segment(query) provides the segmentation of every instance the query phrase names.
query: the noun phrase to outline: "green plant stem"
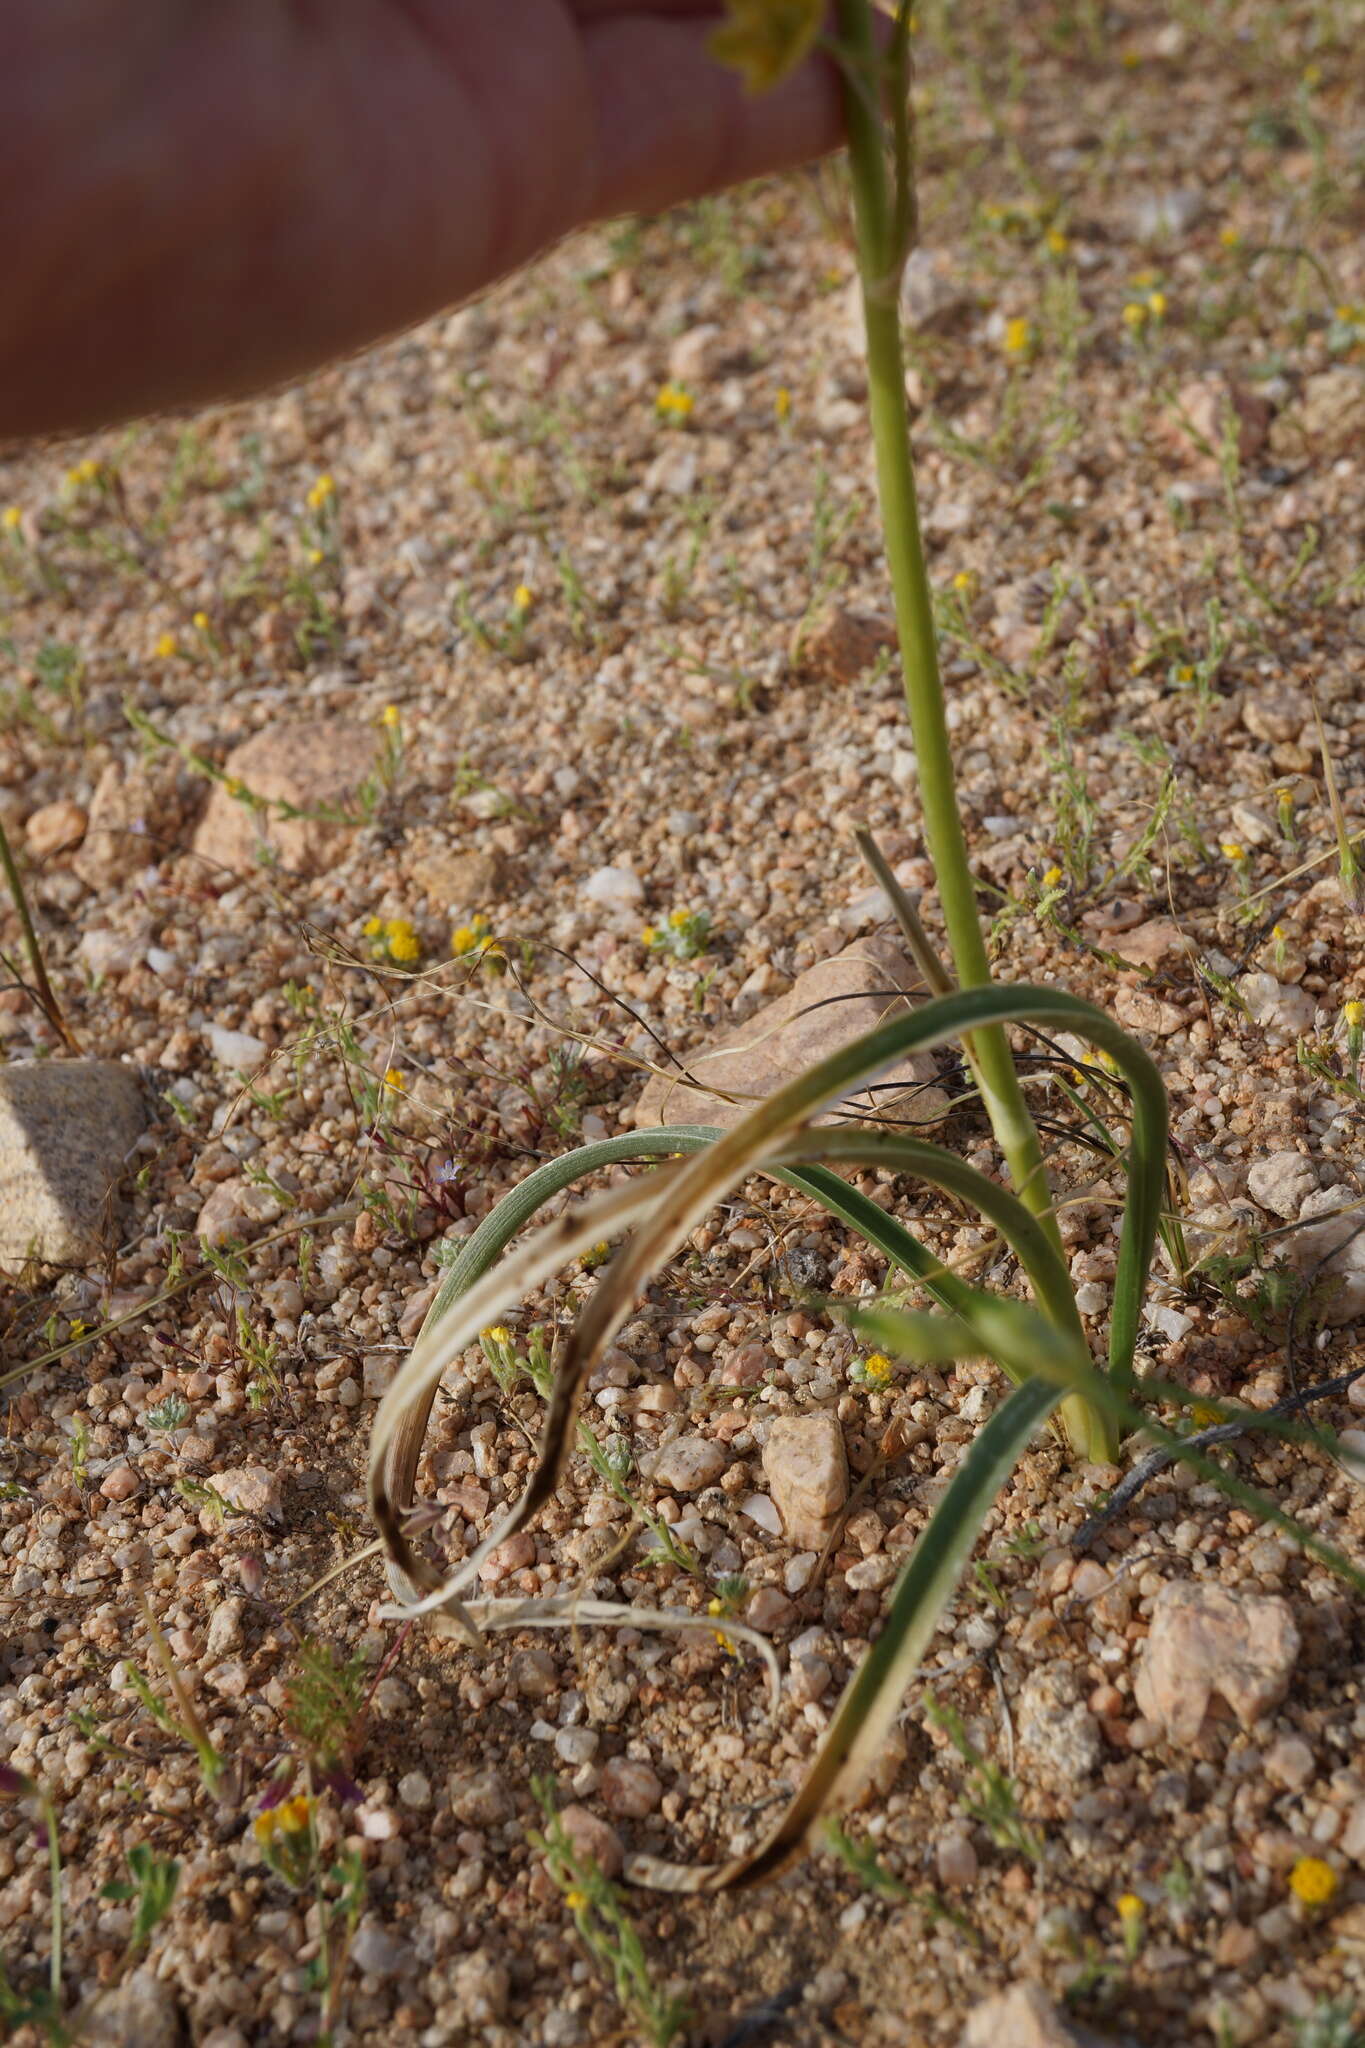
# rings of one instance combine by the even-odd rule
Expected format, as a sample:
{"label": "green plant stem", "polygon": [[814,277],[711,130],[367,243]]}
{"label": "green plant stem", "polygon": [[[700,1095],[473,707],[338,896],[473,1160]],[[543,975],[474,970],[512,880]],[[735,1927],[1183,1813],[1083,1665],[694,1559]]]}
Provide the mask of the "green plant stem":
{"label": "green plant stem", "polygon": [[0,823],[0,863],[21,927],[26,951],[36,986],[30,993],[34,994],[42,1011],[68,1051],[75,1056],[81,1049],[67,1023],[49,979],[18,868],[2,823]]}
{"label": "green plant stem", "polygon": [[[871,0],[839,0],[838,18],[844,64],[844,93],[866,337],[870,411],[886,550],[893,590],[908,712],[918,764],[924,831],[958,983],[964,990],[985,986],[991,978],[959,808],[940,672],[932,601],[919,526],[899,314],[899,284],[906,253],[901,225],[907,210],[890,188],[882,107],[882,58],[875,38]],[[977,1030],[963,1041],[997,1140],[1020,1200],[1038,1217],[1060,1255],[1062,1251],[1041,1144],[1020,1086],[1005,1030],[996,1027]],[[1077,1452],[1103,1462],[1111,1462],[1118,1448],[1111,1424],[1097,1414]],[[1068,1332],[1084,1341],[1080,1317],[1072,1301]]]}
{"label": "green plant stem", "polygon": [[49,1970],[50,1988],[54,2017],[60,2013],[62,1988],[63,1934],[62,1876],[56,1812],[51,1797],[39,1789],[38,1800],[47,1836],[51,1899],[51,1944]]}

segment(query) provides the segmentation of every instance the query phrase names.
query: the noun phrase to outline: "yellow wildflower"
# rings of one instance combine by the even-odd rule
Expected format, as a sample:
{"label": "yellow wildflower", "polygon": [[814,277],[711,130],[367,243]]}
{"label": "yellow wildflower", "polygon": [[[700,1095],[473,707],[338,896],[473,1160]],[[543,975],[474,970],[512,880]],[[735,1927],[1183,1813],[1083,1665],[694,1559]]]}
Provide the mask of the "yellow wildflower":
{"label": "yellow wildflower", "polygon": [[381,714],[380,722],[386,728],[391,730],[397,728],[401,721],[401,714],[398,707],[391,703],[385,706]]}
{"label": "yellow wildflower", "polygon": [[533,593],[529,587],[523,583],[517,586],[513,594],[513,606],[516,611],[526,613],[532,608],[534,601]]}
{"label": "yellow wildflower", "polygon": [[202,633],[207,633],[210,629],[210,620],[208,614],[201,609],[195,612],[192,617],[192,623],[196,630]]}
{"label": "yellow wildflower", "polygon": [[178,643],[174,634],[170,632],[163,632],[156,641],[154,651],[157,657],[163,659],[169,659],[175,657],[178,652]]}
{"label": "yellow wildflower", "polygon": [[262,1847],[268,1847],[277,1835],[294,1836],[306,1833],[310,1828],[313,1802],[305,1795],[298,1794],[277,1806],[269,1808],[257,1815],[253,1822],[253,1832]]}
{"label": "yellow wildflower", "polygon": [[1061,230],[1055,227],[1048,230],[1045,240],[1047,248],[1051,254],[1059,256],[1065,254],[1070,246],[1069,237]]}
{"label": "yellow wildflower", "polygon": [[226,794],[233,799],[242,799],[246,794],[246,785],[237,777],[226,777],[223,786]]}
{"label": "yellow wildflower", "polygon": [[17,532],[21,526],[23,517],[22,509],[16,505],[9,505],[0,516],[0,522],[9,532]]}
{"label": "yellow wildflower", "polygon": [[334,497],[336,488],[333,476],[329,473],[324,472],[317,477],[307,494],[307,504],[312,511],[319,512]]}
{"label": "yellow wildflower", "polygon": [[887,1355],[878,1352],[872,1354],[864,1361],[863,1376],[866,1382],[875,1386],[882,1386],[889,1378],[893,1369],[892,1362]]}
{"label": "yellow wildflower", "polygon": [[693,395],[683,386],[668,383],[660,388],[655,401],[656,411],[660,416],[677,424],[683,424],[692,415],[695,403]]}
{"label": "yellow wildflower", "polygon": [[[1355,1031],[1365,1028],[1365,1003],[1358,999],[1350,999],[1343,1005],[1343,1016],[1349,1030]],[[1277,926],[1276,933],[1281,929]]]}
{"label": "yellow wildflower", "polygon": [[1145,1910],[1144,1903],[1138,1895],[1131,1893],[1125,1893],[1116,1901],[1116,1909],[1121,1920],[1126,1921],[1142,1917]]}
{"label": "yellow wildflower", "polygon": [[1319,1857],[1303,1856],[1295,1862],[1289,1878],[1289,1887],[1296,1900],[1305,1907],[1315,1909],[1329,1904],[1338,1889],[1339,1880],[1332,1866]]}
{"label": "yellow wildflower", "polygon": [[1321,67],[1315,63],[1310,63],[1304,69],[1301,75],[1302,83],[1310,89],[1320,84],[1322,77]]}
{"label": "yellow wildflower", "polygon": [[789,418],[792,407],[792,395],[789,389],[784,386],[777,390],[774,403],[777,417],[780,422],[784,422]]}
{"label": "yellow wildflower", "polygon": [[1057,887],[1063,880],[1063,871],[1061,867],[1054,863],[1045,870],[1042,878],[1044,886],[1049,889]]}
{"label": "yellow wildflower", "polygon": [[415,962],[421,955],[421,944],[414,927],[409,921],[402,919],[391,919],[386,922],[384,932],[389,954],[394,961],[405,964]]}
{"label": "yellow wildflower", "polygon": [[481,913],[475,915],[469,924],[456,928],[452,934],[452,954],[458,958],[490,950],[490,926],[488,918]]}
{"label": "yellow wildflower", "polygon": [[1243,239],[1240,232],[1235,226],[1227,225],[1220,230],[1219,237],[1220,244],[1226,249],[1231,250],[1237,248]]}
{"label": "yellow wildflower", "polygon": [[1152,316],[1157,319],[1163,318],[1167,310],[1167,301],[1165,293],[1158,290],[1150,293],[1147,300],[1147,305]]}
{"label": "yellow wildflower", "polygon": [[384,921],[377,916],[371,916],[364,922],[362,930],[365,937],[378,937],[384,930]]}
{"label": "yellow wildflower", "polygon": [[824,0],[726,0],[727,20],[710,38],[709,48],[716,60],[740,73],[748,92],[758,94],[778,84],[809,54],[819,34],[826,12]]}
{"label": "yellow wildflower", "polygon": [[1182,664],[1177,668],[1176,675],[1177,681],[1183,684],[1191,684],[1195,678],[1195,672],[1193,666],[1189,664]]}
{"label": "yellow wildflower", "polygon": [[482,1333],[482,1337],[488,1342],[496,1346],[504,1346],[511,1343],[511,1333],[507,1326],[497,1325],[487,1327]]}
{"label": "yellow wildflower", "polygon": [[647,925],[640,930],[640,941],[647,947],[653,947],[658,936],[656,927]]}
{"label": "yellow wildflower", "polygon": [[70,1338],[74,1340],[82,1337],[86,1334],[89,1327],[82,1318],[77,1317],[70,1322],[69,1329]]}
{"label": "yellow wildflower", "polygon": [[307,558],[310,565],[315,567],[321,564],[325,559],[324,550],[314,547],[307,550]]}
{"label": "yellow wildflower", "polygon": [[405,1093],[405,1080],[402,1070],[390,1066],[384,1073],[384,1083],[387,1088],[396,1093]]}
{"label": "yellow wildflower", "polygon": [[566,1892],[564,1896],[565,1905],[572,1911],[576,1913],[586,1908],[589,1903],[588,1895],[581,1888],[573,1887]]}
{"label": "yellow wildflower", "polygon": [[977,578],[975,572],[970,570],[963,570],[956,573],[952,580],[952,586],[954,590],[964,597],[973,594],[977,585]]}
{"label": "yellow wildflower", "polygon": [[85,458],[71,469],[67,474],[67,483],[75,489],[95,482],[100,475],[101,464],[95,458]]}
{"label": "yellow wildflower", "polygon": [[1124,305],[1121,317],[1130,330],[1137,331],[1146,323],[1148,316],[1148,308],[1143,302],[1131,301]]}
{"label": "yellow wildflower", "polygon": [[1031,323],[1023,316],[1014,316],[1007,321],[1004,331],[1002,346],[1006,354],[1012,357],[1020,357],[1026,354],[1030,348],[1032,337]]}
{"label": "yellow wildflower", "polygon": [[1220,841],[1220,848],[1225,858],[1234,865],[1238,865],[1246,861],[1247,857],[1246,849],[1239,843],[1231,840]]}

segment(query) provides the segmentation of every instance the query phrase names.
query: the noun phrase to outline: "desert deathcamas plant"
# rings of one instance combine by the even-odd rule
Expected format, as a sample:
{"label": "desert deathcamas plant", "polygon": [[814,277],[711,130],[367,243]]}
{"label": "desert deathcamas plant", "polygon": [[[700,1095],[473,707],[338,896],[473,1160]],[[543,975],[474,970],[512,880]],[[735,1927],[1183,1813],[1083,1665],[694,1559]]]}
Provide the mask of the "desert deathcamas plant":
{"label": "desert deathcamas plant", "polygon": [[[578,1404],[587,1376],[642,1291],[716,1202],[755,1173],[801,1191],[872,1243],[939,1308],[936,1314],[885,1304],[845,1311],[862,1335],[914,1361],[990,1356],[1015,1385],[965,1455],[899,1578],[882,1631],[843,1695],[802,1788],[753,1851],[721,1865],[685,1868],[638,1856],[626,1868],[635,1881],[690,1892],[762,1880],[799,1854],[821,1816],[848,1806],[865,1780],[991,1506],[1026,1446],[1051,1418],[1076,1456],[1112,1460],[1122,1431],[1142,1426],[1264,1517],[1291,1527],[1280,1511],[1156,1425],[1134,1405],[1134,1354],[1165,1184],[1167,1109],[1163,1084],[1147,1053],[1101,1011],[1064,991],[992,985],[956,794],[912,473],[899,322],[899,278],[915,232],[907,0],[879,33],[870,0],[838,0],[827,48],[844,81],[880,496],[924,818],[957,983],[930,957],[932,999],[851,1043],[756,1106],[729,1132],[693,1126],[648,1130],[594,1144],[538,1168],[490,1213],[460,1251],[375,1419],[371,1449],[370,1502],[388,1561],[395,1617],[422,1615],[477,1642],[485,1629],[580,1623],[713,1627],[710,1616],[573,1600],[464,1600],[489,1552],[530,1521],[555,1491],[574,1445]],[[469,1556],[445,1571],[414,1545],[407,1524],[428,1417],[441,1374],[492,1323],[574,1257],[618,1235],[624,1239],[570,1332],[550,1394],[541,1451],[520,1500]],[[1111,1312],[1107,1372],[1093,1365],[1061,1246],[1040,1141],[1016,1074],[1006,1029],[1021,1024],[1072,1031],[1093,1044],[1123,1079],[1129,1104],[1128,1184]],[[936,1144],[856,1124],[815,1126],[815,1119],[919,1049],[960,1043],[1013,1183],[1012,1193]],[[887,1168],[974,1207],[1012,1250],[1033,1294],[1031,1304],[978,1289],[945,1268],[922,1243],[833,1169]],[[825,33],[824,0],[729,0],[729,20],[716,39],[717,54],[758,90],[780,79]],[[625,1161],[659,1161],[643,1175],[568,1209],[512,1247],[545,1203],[598,1170]],[[1295,1531],[1318,1555],[1364,1587],[1365,1577],[1302,1530]],[[1179,1404],[1186,1392],[1145,1379],[1142,1391]]]}

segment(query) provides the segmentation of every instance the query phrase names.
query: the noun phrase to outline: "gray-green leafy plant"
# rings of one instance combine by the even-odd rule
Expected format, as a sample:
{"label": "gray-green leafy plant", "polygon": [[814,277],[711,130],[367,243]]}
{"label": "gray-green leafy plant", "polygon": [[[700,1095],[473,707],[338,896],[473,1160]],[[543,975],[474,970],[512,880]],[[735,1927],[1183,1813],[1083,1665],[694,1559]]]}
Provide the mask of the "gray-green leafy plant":
{"label": "gray-green leafy plant", "polygon": [[[646,1286],[714,1206],[756,1173],[799,1191],[866,1238],[938,1312],[884,1303],[845,1311],[861,1337],[907,1359],[938,1364],[986,1355],[1014,1384],[960,1463],[895,1586],[881,1631],[838,1704],[803,1784],[753,1850],[712,1866],[682,1867],[637,1854],[626,1866],[630,1880],[675,1891],[715,1890],[770,1878],[804,1850],[827,1815],[849,1808],[866,1781],[991,1507],[1029,1442],[1051,1422],[1073,1456],[1112,1461],[1122,1433],[1138,1428],[1363,1588],[1365,1575],[1138,1406],[1134,1354],[1165,1189],[1168,1113],[1162,1080],[1147,1053],[1098,1008],[1058,989],[993,985],[958,804],[911,462],[899,314],[899,278],[915,234],[908,0],[899,0],[887,38],[876,34],[872,0],[838,0],[829,52],[843,75],[867,345],[870,406],[886,541],[924,818],[954,974],[939,962],[908,906],[892,898],[932,997],[912,1013],[895,1016],[759,1103],[728,1133],[697,1125],[647,1130],[585,1146],[536,1170],[482,1221],[448,1268],[413,1350],[380,1404],[371,1436],[370,1499],[396,1598],[388,1612],[480,1640],[483,1628],[629,1620],[635,1627],[711,1625],[685,1609],[636,1610],[571,1598],[519,1601],[464,1600],[489,1552],[531,1521],[553,1496],[577,1440],[578,1405],[588,1376]],[[444,1571],[415,1546],[409,1520],[428,1415],[442,1374],[485,1330],[555,1272],[615,1236],[625,1239],[571,1329],[550,1385],[542,1446],[521,1498],[466,1558]],[[1110,1318],[1107,1371],[1093,1363],[1063,1251],[1038,1132],[1025,1100],[1007,1034],[1011,1025],[1065,1031],[1091,1043],[1120,1080],[1103,1150],[1123,1157],[1128,1176]],[[816,1124],[816,1118],[920,1050],[960,1044],[1014,1186],[1006,1189],[945,1149],[895,1131]],[[901,1223],[849,1184],[835,1168],[880,1168],[916,1180],[977,1211],[1012,1251],[1032,1293],[1031,1303],[981,1289],[950,1271]],[[772,82],[822,35],[824,0],[735,0],[719,46],[755,85]],[[604,1167],[649,1159],[653,1170],[569,1209],[512,1247],[546,1202]],[[1146,1378],[1141,1395],[1188,1405],[1186,1390]],[[758,1641],[737,1622],[726,1621],[727,1636]]]}

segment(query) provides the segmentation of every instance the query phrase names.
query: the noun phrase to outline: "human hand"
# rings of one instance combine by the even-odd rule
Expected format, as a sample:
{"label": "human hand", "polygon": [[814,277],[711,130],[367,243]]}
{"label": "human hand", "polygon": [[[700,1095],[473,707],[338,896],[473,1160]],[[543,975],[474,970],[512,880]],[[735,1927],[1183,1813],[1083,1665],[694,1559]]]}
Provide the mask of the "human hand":
{"label": "human hand", "polygon": [[6,0],[0,29],[0,434],[76,429],[151,410],[239,394],[288,378],[470,296],[581,223],[629,211],[646,212],[820,153],[839,140],[838,88],[830,64],[812,58],[775,92],[751,99],[706,50],[721,0],[195,0]]}

